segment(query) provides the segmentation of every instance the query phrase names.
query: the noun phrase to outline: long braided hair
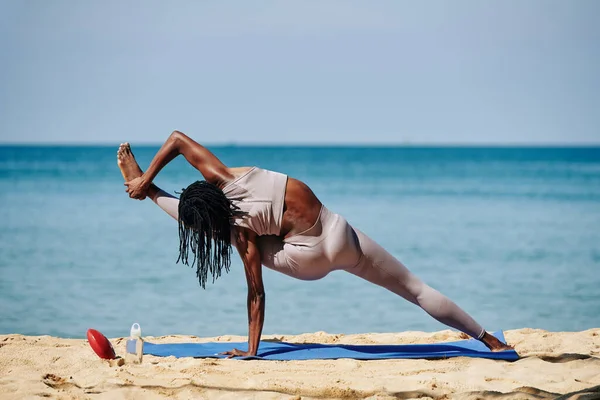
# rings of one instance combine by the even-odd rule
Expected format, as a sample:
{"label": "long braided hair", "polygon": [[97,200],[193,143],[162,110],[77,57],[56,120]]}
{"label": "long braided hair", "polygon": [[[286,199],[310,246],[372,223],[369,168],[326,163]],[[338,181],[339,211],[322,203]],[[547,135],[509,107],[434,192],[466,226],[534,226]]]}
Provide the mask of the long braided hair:
{"label": "long braided hair", "polygon": [[213,283],[221,274],[222,269],[229,273],[231,261],[231,225],[239,210],[225,195],[222,190],[215,185],[205,181],[196,181],[181,191],[178,209],[179,237],[180,241],[178,262],[189,265],[190,251],[193,255],[192,266],[196,265],[196,274],[203,289],[206,283],[209,271],[213,278]]}

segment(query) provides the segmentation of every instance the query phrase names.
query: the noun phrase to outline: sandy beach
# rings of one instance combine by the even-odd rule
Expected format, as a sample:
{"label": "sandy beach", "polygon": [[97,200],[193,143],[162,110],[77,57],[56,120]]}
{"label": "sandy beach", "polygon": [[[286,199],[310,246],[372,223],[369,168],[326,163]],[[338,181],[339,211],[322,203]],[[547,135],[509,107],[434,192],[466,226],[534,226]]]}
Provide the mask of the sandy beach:
{"label": "sandy beach", "polygon": [[[125,359],[109,361],[98,359],[84,339],[65,339],[46,336],[0,335],[0,399],[46,398],[67,399],[186,399],[199,398],[222,399],[256,398],[263,399],[323,399],[346,398],[391,399],[478,399],[483,398],[506,399],[553,399],[563,395],[567,398],[600,398],[600,328],[578,332],[551,332],[533,329],[512,330],[504,332],[508,342],[513,344],[522,358],[515,362],[499,361],[461,357],[443,360],[396,360],[360,361],[348,359],[304,361],[254,361],[203,359],[145,356],[141,364],[127,363]],[[309,342],[355,344],[392,344],[431,343],[460,340],[461,334],[447,330],[434,333],[415,332],[344,335],[319,332],[294,336],[266,335],[263,340],[280,340],[297,343]],[[223,341],[240,341],[246,338],[239,336],[222,336],[214,338],[201,338],[189,336],[146,337],[156,343]],[[125,356],[125,338],[111,338],[118,356]]]}

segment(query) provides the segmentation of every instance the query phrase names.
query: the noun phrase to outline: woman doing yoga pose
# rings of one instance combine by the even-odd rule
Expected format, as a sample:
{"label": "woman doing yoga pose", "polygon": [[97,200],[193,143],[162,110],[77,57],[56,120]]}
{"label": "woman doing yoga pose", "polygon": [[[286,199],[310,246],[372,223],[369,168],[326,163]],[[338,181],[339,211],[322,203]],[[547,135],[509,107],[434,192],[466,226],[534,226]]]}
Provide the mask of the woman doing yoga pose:
{"label": "woman doing yoga pose", "polygon": [[[180,241],[179,258],[184,264],[195,266],[200,283],[204,288],[209,272],[214,282],[223,269],[229,271],[231,246],[236,248],[244,265],[248,287],[247,301],[249,324],[248,351],[234,349],[226,353],[230,356],[243,356],[256,355],[264,321],[265,299],[261,267],[264,266],[302,280],[321,279],[334,270],[343,270],[389,290],[418,306],[434,318],[481,341],[494,352],[512,348],[488,333],[469,315],[449,299],[423,282],[388,252],[363,233],[348,223],[344,217],[327,209],[305,183],[281,173],[254,167],[228,168],[210,151],[181,132],[174,131],[154,157],[146,172],[141,171],[127,143],[121,145],[118,151],[118,164],[125,179],[129,197],[140,200],[149,197],[166,212],[178,221]],[[182,191],[179,199],[166,193],[152,183],[159,171],[178,155],[182,156],[203,175],[205,180],[194,182]]]}

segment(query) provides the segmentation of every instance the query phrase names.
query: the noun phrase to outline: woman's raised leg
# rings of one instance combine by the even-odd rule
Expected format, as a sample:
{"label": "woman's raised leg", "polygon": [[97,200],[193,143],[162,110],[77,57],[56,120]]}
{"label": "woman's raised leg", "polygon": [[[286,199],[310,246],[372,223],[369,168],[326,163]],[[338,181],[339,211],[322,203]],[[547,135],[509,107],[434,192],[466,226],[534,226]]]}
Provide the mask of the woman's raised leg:
{"label": "woman's raised leg", "polygon": [[[121,144],[117,153],[117,163],[126,182],[130,181],[142,175],[143,172],[139,166],[131,150],[129,143]],[[148,197],[163,210],[176,220],[178,219],[178,211],[179,199],[169,194],[152,184],[148,192]]]}

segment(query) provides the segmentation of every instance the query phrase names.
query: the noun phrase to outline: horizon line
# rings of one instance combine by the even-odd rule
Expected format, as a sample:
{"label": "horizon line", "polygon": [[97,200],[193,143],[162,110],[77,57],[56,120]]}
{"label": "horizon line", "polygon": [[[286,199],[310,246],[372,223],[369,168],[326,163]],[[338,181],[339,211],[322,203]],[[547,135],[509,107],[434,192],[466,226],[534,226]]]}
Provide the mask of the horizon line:
{"label": "horizon line", "polygon": [[[495,147],[500,148],[505,147],[516,148],[520,147],[535,148],[555,148],[559,147],[574,148],[591,148],[600,147],[600,141],[596,142],[567,143],[561,142],[525,142],[521,143],[517,142],[494,142],[490,143],[474,142],[348,142],[344,143],[336,142],[288,142],[284,143],[262,142],[205,142],[201,144],[206,147],[307,147],[305,148],[316,147],[387,147],[405,148],[416,147],[487,147],[491,148]],[[119,146],[121,142],[86,142],[68,141],[62,142],[58,141],[52,142],[8,142],[0,141],[0,147],[7,147],[11,146],[18,147],[106,147]],[[165,142],[139,142],[136,144],[129,143],[136,147],[160,147]]]}

